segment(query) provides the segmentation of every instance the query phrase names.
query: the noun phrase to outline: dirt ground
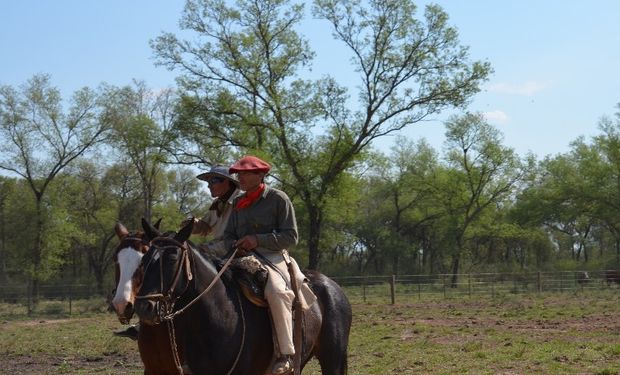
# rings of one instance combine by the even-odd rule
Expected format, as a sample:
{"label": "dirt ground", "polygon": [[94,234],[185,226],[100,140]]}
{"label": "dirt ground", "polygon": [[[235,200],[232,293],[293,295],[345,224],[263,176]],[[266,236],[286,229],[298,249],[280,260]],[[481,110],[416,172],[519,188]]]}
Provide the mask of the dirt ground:
{"label": "dirt ground", "polygon": [[44,354],[37,354],[22,356],[10,355],[0,360],[2,364],[0,370],[0,374],[100,374],[142,374],[142,367],[139,354],[136,347],[136,352],[123,355],[116,354],[112,355],[106,355],[95,358],[63,357],[51,356]]}
{"label": "dirt ground", "polygon": [[[465,337],[461,334],[456,334],[459,329],[473,327],[483,330],[489,327],[526,334],[543,342],[551,338],[566,340],[578,340],[580,333],[587,333],[595,327],[597,331],[603,331],[614,337],[620,337],[620,309],[586,314],[579,316],[565,316],[555,319],[514,319],[507,317],[488,315],[476,315],[476,307],[468,303],[461,304],[457,303],[438,307],[442,311],[457,311],[458,314],[450,316],[439,316],[431,312],[437,311],[438,305],[415,304],[414,306],[402,306],[402,314],[396,306],[394,311],[381,319],[385,324],[402,326],[400,341],[416,340],[416,326],[443,328],[454,327],[455,335],[431,335],[430,340],[439,343],[445,341],[476,339],[473,337]],[[26,355],[14,355],[14,351],[0,352],[0,374],[142,374],[142,367],[136,343],[122,341],[124,347],[136,349],[107,353],[86,357],[53,356],[48,354],[31,352]],[[2,323],[23,325],[62,324],[61,319],[47,323],[40,321],[24,321],[17,323]],[[367,310],[367,306],[360,306],[358,310]],[[383,325],[380,321],[376,325]],[[412,310],[416,313],[408,313]]]}

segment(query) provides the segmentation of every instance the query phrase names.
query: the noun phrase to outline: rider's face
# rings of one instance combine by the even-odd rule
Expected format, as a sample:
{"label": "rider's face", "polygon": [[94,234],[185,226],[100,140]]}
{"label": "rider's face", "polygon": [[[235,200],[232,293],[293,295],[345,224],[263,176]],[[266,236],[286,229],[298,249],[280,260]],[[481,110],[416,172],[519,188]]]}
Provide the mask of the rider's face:
{"label": "rider's face", "polygon": [[210,181],[208,181],[208,187],[210,191],[211,197],[216,198],[222,196],[230,189],[230,186],[231,182],[227,179],[214,179]]}
{"label": "rider's face", "polygon": [[241,190],[249,192],[256,190],[259,186],[263,180],[264,174],[263,172],[247,171],[243,171],[238,173],[238,178]]}

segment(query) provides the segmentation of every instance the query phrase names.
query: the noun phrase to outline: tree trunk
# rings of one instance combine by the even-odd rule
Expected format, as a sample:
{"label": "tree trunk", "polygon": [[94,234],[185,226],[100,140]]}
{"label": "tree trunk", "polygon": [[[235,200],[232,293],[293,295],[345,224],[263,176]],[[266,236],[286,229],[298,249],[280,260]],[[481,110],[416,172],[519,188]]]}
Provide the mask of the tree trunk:
{"label": "tree trunk", "polygon": [[577,263],[580,259],[581,257],[582,247],[583,249],[583,245],[580,241],[576,254],[573,256],[575,256],[575,260]]}
{"label": "tree trunk", "polygon": [[308,211],[309,215],[308,247],[309,255],[308,269],[313,270],[318,270],[320,261],[320,254],[319,247],[321,232],[321,226],[322,216],[319,209],[315,207],[309,207]]}
{"label": "tree trunk", "polygon": [[145,187],[144,195],[143,199],[144,209],[144,218],[147,222],[151,223],[151,204],[150,193],[148,192],[148,188]]}
{"label": "tree trunk", "polygon": [[6,268],[6,236],[5,225],[6,221],[5,208],[5,203],[4,196],[2,196],[0,202],[0,282],[3,283],[7,281]]}
{"label": "tree trunk", "polygon": [[[98,249],[93,249],[93,255],[91,259],[91,265],[94,271],[95,276],[97,283],[97,288],[99,292],[105,295],[105,275],[111,258],[108,254],[107,250],[111,240],[116,236],[112,234],[105,237],[100,245]],[[97,250],[99,251],[100,256],[95,257],[94,255]]]}
{"label": "tree trunk", "polygon": [[457,251],[457,253],[453,255],[452,265],[451,270],[452,268],[451,282],[451,286],[452,288],[456,288],[458,284],[458,277],[460,258],[460,247]]}
{"label": "tree trunk", "polygon": [[96,287],[99,294],[104,295],[104,277],[105,269],[103,264],[99,261],[96,255],[99,248],[92,246],[94,247],[87,247],[83,250],[86,251],[88,255],[88,260],[90,268],[91,269],[96,282]]}
{"label": "tree trunk", "polygon": [[[42,256],[42,242],[44,222],[42,204],[42,195],[37,193],[36,206],[36,216],[35,239],[32,256],[33,268],[31,289],[32,301],[32,307],[36,306],[39,301],[39,280],[41,268]],[[28,312],[32,314],[32,311]]]}
{"label": "tree trunk", "polygon": [[456,242],[456,246],[455,253],[452,258],[452,265],[451,267],[452,271],[451,282],[451,287],[456,288],[458,284],[458,275],[460,264],[460,256],[462,252],[463,245],[462,244],[462,235],[457,237]]}
{"label": "tree trunk", "polygon": [[392,264],[392,274],[394,275],[398,275],[399,265],[399,256],[397,253],[393,255]]}

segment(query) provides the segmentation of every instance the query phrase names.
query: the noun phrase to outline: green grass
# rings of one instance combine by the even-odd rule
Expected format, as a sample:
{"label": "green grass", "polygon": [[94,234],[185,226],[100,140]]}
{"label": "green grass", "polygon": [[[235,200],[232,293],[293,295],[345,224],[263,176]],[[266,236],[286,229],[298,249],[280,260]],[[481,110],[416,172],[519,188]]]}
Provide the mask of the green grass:
{"label": "green grass", "polygon": [[[449,299],[435,299],[396,305],[382,304],[355,304],[353,326],[350,338],[349,375],[400,374],[620,374],[620,292],[614,289],[595,293],[579,294],[505,295],[494,298],[468,297]],[[136,345],[133,341],[112,336],[111,331],[120,327],[114,316],[89,310],[83,315],[55,320],[29,320],[7,318],[0,305],[0,315],[5,317],[0,324],[0,357],[8,358],[9,367],[0,368],[0,373],[59,374],[142,374]],[[320,375],[320,370],[315,360],[304,369],[304,375]]]}

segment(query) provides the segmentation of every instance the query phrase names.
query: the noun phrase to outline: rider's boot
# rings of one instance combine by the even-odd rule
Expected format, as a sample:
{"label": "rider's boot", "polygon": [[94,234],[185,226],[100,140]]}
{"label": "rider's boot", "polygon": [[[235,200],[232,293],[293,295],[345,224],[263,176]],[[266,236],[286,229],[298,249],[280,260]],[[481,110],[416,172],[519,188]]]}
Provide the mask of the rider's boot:
{"label": "rider's boot", "polygon": [[114,331],[114,335],[121,337],[125,337],[129,338],[133,340],[137,340],[138,336],[139,328],[140,328],[139,324],[134,324],[136,325],[130,325],[128,328],[124,329],[120,329],[116,331]]}

